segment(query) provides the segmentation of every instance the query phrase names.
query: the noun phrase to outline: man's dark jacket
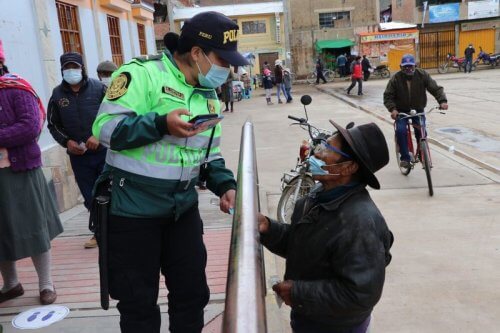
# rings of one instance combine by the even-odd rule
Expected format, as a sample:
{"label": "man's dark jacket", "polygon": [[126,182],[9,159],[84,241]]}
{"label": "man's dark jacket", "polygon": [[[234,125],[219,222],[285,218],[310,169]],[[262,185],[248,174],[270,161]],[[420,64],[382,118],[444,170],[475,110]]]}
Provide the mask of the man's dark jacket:
{"label": "man's dark jacket", "polygon": [[84,79],[81,87],[78,93],[72,91],[70,85],[64,81],[54,89],[48,104],[47,118],[48,122],[48,128],[56,141],[65,148],[69,139],[78,143],[83,142],[85,143],[92,134],[92,126],[97,114],[102,100],[106,92],[106,88],[100,81],[90,78]]}
{"label": "man's dark jacket", "polygon": [[290,225],[271,221],[269,232],[261,235],[261,243],[274,253],[286,258],[286,270],[284,278],[293,281],[292,294],[292,316],[317,323],[334,331],[351,328],[363,322],[369,315],[381,296],[385,277],[385,268],[391,260],[390,248],[393,241],[393,237],[383,217],[362,184],[351,189],[338,198],[324,204],[316,204],[311,195],[297,202]]}
{"label": "man's dark jacket", "polygon": [[[436,83],[426,71],[417,68],[408,85],[407,75],[400,71],[395,74],[389,81],[385,90],[383,97],[385,107],[391,112],[394,110],[407,113],[411,110],[420,110],[425,108],[427,104],[427,100],[426,91],[432,94],[438,102],[439,104],[448,102],[443,88]],[[407,89],[410,84],[411,90]]]}

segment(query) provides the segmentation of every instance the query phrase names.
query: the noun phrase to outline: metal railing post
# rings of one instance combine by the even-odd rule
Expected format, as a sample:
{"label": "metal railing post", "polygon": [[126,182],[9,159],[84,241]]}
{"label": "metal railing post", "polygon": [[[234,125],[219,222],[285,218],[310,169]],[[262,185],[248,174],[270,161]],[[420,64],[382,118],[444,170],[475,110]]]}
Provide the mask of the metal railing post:
{"label": "metal railing post", "polygon": [[259,195],[255,143],[252,123],[247,121],[243,126],[238,169],[236,202],[233,220],[226,292],[225,308],[223,322],[223,333],[267,333],[267,327],[265,305],[265,280],[263,267],[263,252],[259,240],[257,217],[259,209]]}

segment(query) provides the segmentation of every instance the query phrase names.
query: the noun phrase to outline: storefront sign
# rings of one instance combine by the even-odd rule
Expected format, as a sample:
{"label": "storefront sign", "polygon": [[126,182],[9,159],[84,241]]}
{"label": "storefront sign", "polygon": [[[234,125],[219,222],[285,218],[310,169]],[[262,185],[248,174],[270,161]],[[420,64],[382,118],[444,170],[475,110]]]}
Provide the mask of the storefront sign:
{"label": "storefront sign", "polygon": [[414,39],[418,38],[418,32],[396,32],[392,33],[380,34],[367,35],[361,36],[361,43],[377,42],[386,41],[396,40],[409,39]]}
{"label": "storefront sign", "polygon": [[499,0],[486,0],[484,1],[480,1],[468,2],[468,19],[474,19],[490,17],[494,17],[499,15]]}
{"label": "storefront sign", "polygon": [[463,23],[461,26],[461,30],[464,31],[482,30],[489,29],[494,29],[498,27],[500,27],[500,22],[498,21],[486,21],[484,22],[471,22]]}
{"label": "storefront sign", "polygon": [[429,23],[436,23],[456,21],[459,20],[459,9],[460,3],[451,3],[453,4],[448,4],[432,6],[429,6]]}

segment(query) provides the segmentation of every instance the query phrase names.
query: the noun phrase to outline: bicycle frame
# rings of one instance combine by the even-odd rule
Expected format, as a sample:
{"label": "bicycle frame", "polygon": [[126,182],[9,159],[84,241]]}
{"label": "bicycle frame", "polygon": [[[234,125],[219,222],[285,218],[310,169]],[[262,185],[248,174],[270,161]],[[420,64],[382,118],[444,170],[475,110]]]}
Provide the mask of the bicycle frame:
{"label": "bicycle frame", "polygon": [[[427,141],[427,133],[425,123],[425,119],[423,115],[418,115],[420,125],[414,124],[413,123],[411,115],[407,125],[408,147],[409,152],[413,157],[412,164],[416,164],[421,160],[420,158],[421,154],[420,149],[421,145],[419,144],[423,141]],[[414,147],[411,128],[412,126],[416,132],[418,129],[420,132],[420,138],[417,143],[416,150]],[[429,149],[429,158],[430,166],[432,169],[432,160],[431,155]]]}

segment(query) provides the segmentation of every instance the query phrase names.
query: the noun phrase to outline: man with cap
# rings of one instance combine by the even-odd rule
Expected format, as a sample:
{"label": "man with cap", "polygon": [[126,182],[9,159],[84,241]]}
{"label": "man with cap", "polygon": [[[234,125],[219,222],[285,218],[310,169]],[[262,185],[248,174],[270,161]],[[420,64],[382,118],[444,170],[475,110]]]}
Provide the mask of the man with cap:
{"label": "man with cap", "polygon": [[203,227],[198,208],[198,198],[195,185],[201,177],[211,191],[220,197],[220,209],[227,214],[233,209],[236,185],[233,174],[226,166],[220,150],[221,123],[210,129],[203,125],[195,126],[190,120],[197,116],[220,113],[220,105],[215,89],[225,82],[230,72],[230,65],[239,66],[248,65],[247,61],[237,50],[238,25],[224,15],[214,12],[203,12],[186,21],[182,28],[177,47],[172,55],[167,48],[162,55],[137,58],[123,65],[115,72],[93,127],[93,132],[103,145],[109,147],[105,168],[96,189],[111,187],[111,201],[108,220],[109,282],[109,295],[118,301],[121,332],[160,332],[160,310],[157,304],[160,272],[164,275],[168,291],[169,332],[191,333],[201,332],[204,325],[204,309],[210,296],[205,273],[207,254],[203,239]]}
{"label": "man with cap", "polygon": [[464,55],[465,59],[464,70],[465,73],[471,73],[473,60],[473,56],[475,52],[475,50],[472,43],[470,43],[466,49],[465,48]]}
{"label": "man with cap", "polygon": [[[415,110],[419,113],[423,112],[427,104],[427,98],[426,91],[433,95],[436,100],[439,104],[441,109],[448,110],[447,99],[443,87],[438,85],[425,70],[416,67],[414,55],[410,54],[406,54],[402,58],[400,66],[401,70],[394,75],[389,81],[387,85],[383,96],[384,104],[387,109],[391,114],[391,118],[395,120],[396,128],[396,140],[399,148],[400,156],[400,166],[407,168],[410,166],[410,157],[408,148],[407,125],[410,118],[402,119],[397,118],[399,113],[409,114],[411,110]],[[419,117],[412,117],[412,123],[417,126],[420,126]],[[418,142],[420,136],[420,130],[415,130],[415,136]]]}
{"label": "man with cap", "polygon": [[385,276],[385,268],[391,261],[390,248],[393,242],[393,236],[380,212],[366,189],[367,185],[377,190],[381,187],[374,174],[388,163],[389,155],[386,141],[379,127],[373,123],[361,125],[347,130],[331,120],[338,132],[324,141],[309,161],[313,178],[321,183],[310,194],[297,202],[289,224],[279,223],[259,213],[258,222],[261,243],[272,252],[287,259],[284,280],[274,285],[272,290],[291,308],[291,325],[294,333],[365,333],[370,322],[371,312],[381,297]]}
{"label": "man with cap", "polygon": [[[63,80],[61,84],[54,88],[48,104],[47,118],[48,122],[48,128],[54,139],[67,150],[76,181],[84,199],[85,208],[90,209],[93,187],[104,166],[106,150],[92,134],[92,124],[95,119],[106,90],[105,85],[99,81],[88,77],[85,68],[82,57],[79,53],[69,52],[61,55],[60,61]],[[93,248],[97,246],[97,240],[93,237],[84,244],[84,248]]]}
{"label": "man with cap", "polygon": [[111,61],[107,60],[98,64],[97,69],[97,73],[99,80],[108,88],[111,82],[111,76],[118,68],[116,64]]}

